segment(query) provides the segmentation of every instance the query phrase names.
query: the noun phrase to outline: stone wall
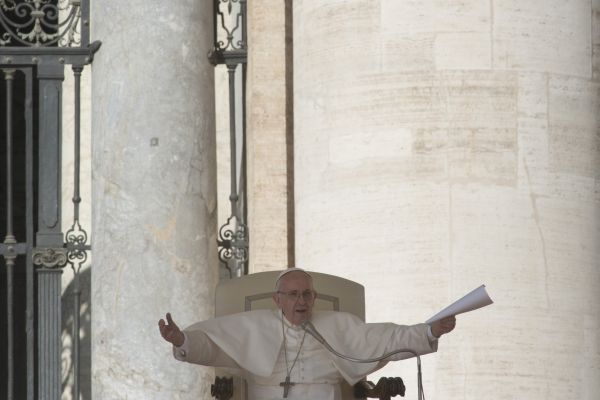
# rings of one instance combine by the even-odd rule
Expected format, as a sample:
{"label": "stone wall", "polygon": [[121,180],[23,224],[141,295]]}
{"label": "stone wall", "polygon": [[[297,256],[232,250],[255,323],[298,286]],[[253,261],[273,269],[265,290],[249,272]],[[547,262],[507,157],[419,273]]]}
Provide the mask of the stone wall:
{"label": "stone wall", "polygon": [[[426,397],[447,399],[566,398],[596,399],[600,394],[600,264],[600,157],[599,2],[575,1],[437,1],[355,0],[321,2],[306,0],[294,3],[294,73],[296,265],[357,280],[366,286],[368,320],[419,323],[473,288],[485,283],[495,305],[458,318],[457,331],[441,340],[439,354],[423,358]],[[413,361],[388,366],[380,375],[401,375],[407,380],[408,397],[416,397],[415,366]]]}

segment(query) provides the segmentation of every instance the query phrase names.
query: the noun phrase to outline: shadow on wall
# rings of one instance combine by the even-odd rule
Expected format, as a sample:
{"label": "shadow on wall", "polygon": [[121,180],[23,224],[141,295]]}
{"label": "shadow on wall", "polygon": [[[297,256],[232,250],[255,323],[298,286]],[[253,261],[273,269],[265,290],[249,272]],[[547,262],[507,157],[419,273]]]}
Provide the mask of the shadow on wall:
{"label": "shadow on wall", "polygon": [[74,344],[74,317],[76,297],[75,279],[69,283],[62,295],[62,352],[61,356],[62,370],[62,400],[91,400],[91,304],[90,300],[91,292],[91,267],[88,266],[79,273],[79,289],[81,293],[80,302],[79,351],[79,397],[76,396],[74,385],[74,367],[75,363]]}

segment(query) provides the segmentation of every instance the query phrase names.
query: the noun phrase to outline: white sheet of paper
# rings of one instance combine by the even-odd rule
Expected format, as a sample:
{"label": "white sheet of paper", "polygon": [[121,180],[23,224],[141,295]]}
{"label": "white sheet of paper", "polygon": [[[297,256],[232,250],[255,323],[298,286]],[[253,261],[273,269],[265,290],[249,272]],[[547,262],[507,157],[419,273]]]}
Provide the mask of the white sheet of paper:
{"label": "white sheet of paper", "polygon": [[475,289],[436,314],[426,321],[427,324],[440,320],[446,317],[472,311],[483,307],[492,304],[493,302],[487,293],[484,285],[482,285]]}

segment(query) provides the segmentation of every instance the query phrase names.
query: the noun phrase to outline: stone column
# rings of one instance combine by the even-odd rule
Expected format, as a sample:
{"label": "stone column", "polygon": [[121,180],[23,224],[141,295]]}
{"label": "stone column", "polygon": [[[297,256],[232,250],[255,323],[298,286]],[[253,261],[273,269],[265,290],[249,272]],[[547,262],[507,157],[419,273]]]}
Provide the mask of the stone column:
{"label": "stone column", "polygon": [[168,310],[181,326],[212,316],[214,308],[213,289],[217,281],[214,110],[214,89],[213,68],[206,58],[212,44],[212,1],[107,0],[93,3],[93,39],[104,43],[93,64],[93,203],[92,328],[93,399],[162,399],[207,398],[212,379],[211,370],[174,361],[170,347],[159,335],[157,322]]}
{"label": "stone column", "polygon": [[[600,397],[600,336],[600,55],[599,2],[550,0],[527,2],[516,1],[345,0],[328,2],[307,0],[294,2],[294,72],[296,252],[297,265],[358,280],[366,286],[368,320],[418,323],[478,285],[485,284],[496,303],[490,307],[459,317],[457,331],[441,340],[438,354],[424,358],[425,391],[430,398],[459,399],[492,399],[525,398],[534,400],[568,398],[594,399]],[[381,371],[385,376],[402,375],[409,383],[408,397],[416,397],[415,364],[407,361]]]}

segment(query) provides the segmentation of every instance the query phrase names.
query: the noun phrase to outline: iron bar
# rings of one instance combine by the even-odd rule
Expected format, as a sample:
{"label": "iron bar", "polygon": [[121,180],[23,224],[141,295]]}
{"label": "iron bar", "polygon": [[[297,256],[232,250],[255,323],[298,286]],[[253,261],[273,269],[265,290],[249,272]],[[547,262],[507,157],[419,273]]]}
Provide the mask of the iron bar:
{"label": "iron bar", "polygon": [[[214,0],[213,3],[213,8],[212,12],[213,18],[213,35],[214,43],[213,48],[211,52],[210,51],[208,57],[212,62],[211,57],[213,57],[216,52],[218,39],[218,31],[217,16],[219,4],[219,0]],[[212,63],[215,64],[217,63]]]}
{"label": "iron bar", "polygon": [[240,14],[238,17],[242,19],[241,25],[242,27],[242,36],[241,41],[239,44],[240,48],[245,49],[247,48],[247,24],[246,17],[247,13],[246,6],[246,0],[240,0]]}
{"label": "iron bar", "polygon": [[[81,76],[84,66],[74,65],[72,67],[74,74],[74,95],[75,99],[74,132],[74,194],[72,199],[74,206],[74,225],[79,222],[79,206],[81,201],[80,192],[80,137],[81,133],[80,128],[80,96]],[[79,352],[80,339],[79,335],[80,325],[80,304],[81,292],[79,284],[79,275],[81,262],[76,270],[74,263],[72,266],[74,273],[74,304],[73,345],[73,387],[74,399],[79,400],[80,359]]]}
{"label": "iron bar", "polygon": [[34,270],[32,258],[32,254],[34,235],[34,210],[33,165],[34,161],[33,150],[33,72],[31,68],[27,68],[23,70],[25,77],[25,123],[26,145],[26,241],[27,245],[26,270],[26,341],[27,373],[27,400],[34,400],[35,391],[34,338],[34,317],[35,313],[34,292]]}
{"label": "iron bar", "polygon": [[89,1],[81,1],[81,25],[80,36],[81,34],[80,45],[81,47],[85,47],[89,45],[90,29],[90,20],[89,22],[90,14],[90,8]]}
{"label": "iron bar", "polygon": [[[231,186],[229,198],[231,209],[231,214],[226,223],[219,228],[217,243],[219,258],[222,264],[228,271],[230,277],[243,275],[247,273],[248,248],[248,230],[245,224],[246,208],[244,187],[245,183],[245,90],[247,51],[246,0],[214,0],[213,4],[214,28],[214,45],[208,56],[210,61],[213,65],[226,64],[228,72],[229,92],[230,154],[230,170]],[[242,65],[241,78],[241,105],[242,119],[240,128],[237,121],[236,100],[236,70],[238,65]],[[238,139],[237,134],[241,128],[241,136],[242,148],[241,157],[237,156],[238,146]],[[240,181],[238,184],[238,158],[240,158]]]}
{"label": "iron bar", "polygon": [[7,174],[6,178],[7,192],[7,212],[6,227],[7,231],[6,236],[14,239],[13,232],[13,216],[12,191],[13,187],[12,182],[12,163],[13,151],[12,147],[13,135],[12,131],[13,125],[12,119],[13,93],[13,87],[14,77],[16,70],[14,69],[3,69],[6,85],[6,146],[7,150],[6,163],[6,168]]}
{"label": "iron bar", "polygon": [[6,235],[3,243],[7,246],[6,253],[4,255],[6,267],[7,285],[7,394],[7,400],[14,400],[14,320],[13,309],[14,293],[13,282],[14,280],[13,273],[16,256],[14,249],[16,242],[13,232],[13,214],[12,191],[13,187],[12,178],[12,169],[13,163],[12,156],[13,152],[12,145],[13,126],[12,117],[12,111],[13,101],[12,96],[15,69],[3,69],[6,85],[6,179],[7,195],[6,202],[7,206],[6,223]]}
{"label": "iron bar", "polygon": [[229,199],[231,204],[231,215],[238,217],[237,206],[237,202],[239,197],[237,191],[237,186],[236,182],[237,178],[236,170],[237,170],[236,154],[237,150],[236,141],[236,125],[235,102],[235,71],[238,64],[227,64],[228,71],[229,83],[229,103],[230,137],[230,162],[231,190]]}
{"label": "iron bar", "polygon": [[74,89],[75,93],[74,95],[75,99],[74,132],[74,195],[72,199],[74,206],[74,220],[79,221],[79,205],[81,201],[80,192],[80,116],[80,93],[81,77],[83,66],[77,65],[79,66],[73,65],[72,68],[74,72]]}
{"label": "iron bar", "polygon": [[[247,210],[246,191],[247,189],[246,160],[246,84],[247,64],[242,62],[241,66],[242,70],[242,86],[241,90],[242,94],[242,129],[241,127],[242,141],[241,146],[242,146],[240,178],[240,182],[238,190],[240,195],[241,209],[237,206],[241,213],[240,219],[244,227],[245,236],[244,237],[246,250],[248,247],[248,235],[246,222]],[[243,275],[247,275],[249,273],[248,262],[244,262],[243,265]],[[242,0],[242,5],[244,8],[244,16],[246,15],[245,10],[245,0]],[[245,29],[246,25],[244,21],[243,27],[244,29],[244,39],[245,37]],[[248,257],[246,253],[246,261]]]}

